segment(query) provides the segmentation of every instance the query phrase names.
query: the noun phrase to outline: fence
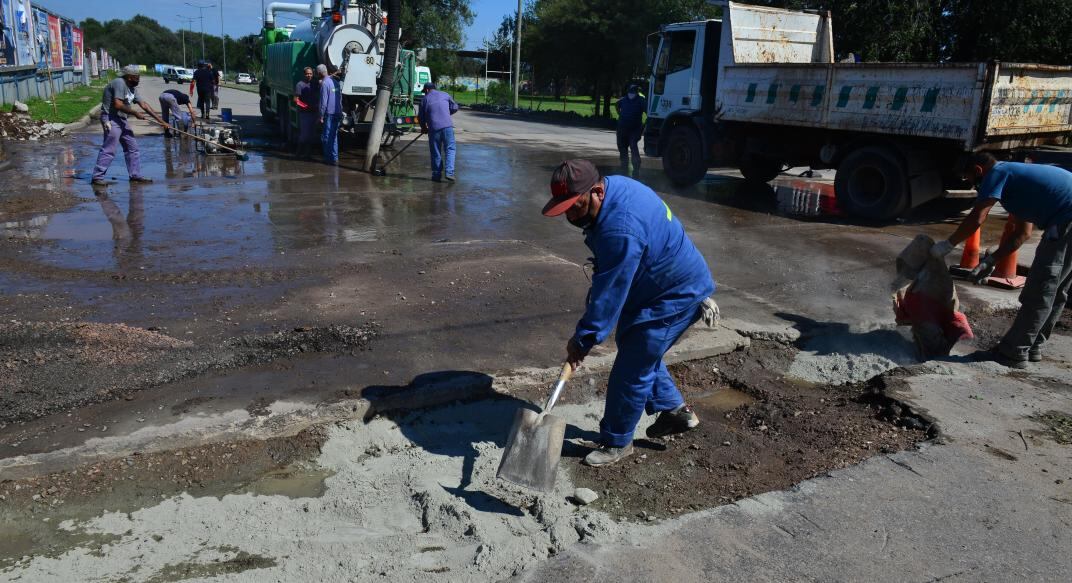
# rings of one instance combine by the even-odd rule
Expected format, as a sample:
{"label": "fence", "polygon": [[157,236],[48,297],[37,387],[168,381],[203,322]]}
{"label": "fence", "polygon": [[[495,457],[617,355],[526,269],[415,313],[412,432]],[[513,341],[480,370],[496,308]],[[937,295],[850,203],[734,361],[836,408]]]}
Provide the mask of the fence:
{"label": "fence", "polygon": [[24,102],[35,97],[46,99],[50,98],[54,92],[59,93],[88,83],[89,79],[88,67],[80,71],[69,69],[51,70],[51,82],[48,70],[39,70],[35,67],[28,67],[20,70],[8,70],[0,73],[0,104],[11,104],[16,100]]}

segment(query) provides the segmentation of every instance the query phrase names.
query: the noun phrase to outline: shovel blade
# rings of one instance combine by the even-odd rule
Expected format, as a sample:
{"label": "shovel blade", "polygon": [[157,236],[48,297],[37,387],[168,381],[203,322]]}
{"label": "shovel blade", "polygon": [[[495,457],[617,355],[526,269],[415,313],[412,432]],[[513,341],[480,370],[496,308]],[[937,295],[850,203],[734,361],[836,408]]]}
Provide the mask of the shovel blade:
{"label": "shovel blade", "polygon": [[521,409],[516,412],[514,422],[510,432],[498,471],[497,476],[523,486],[545,492],[551,491],[554,487],[564,439],[566,424],[564,419],[548,414],[540,414],[527,409]]}

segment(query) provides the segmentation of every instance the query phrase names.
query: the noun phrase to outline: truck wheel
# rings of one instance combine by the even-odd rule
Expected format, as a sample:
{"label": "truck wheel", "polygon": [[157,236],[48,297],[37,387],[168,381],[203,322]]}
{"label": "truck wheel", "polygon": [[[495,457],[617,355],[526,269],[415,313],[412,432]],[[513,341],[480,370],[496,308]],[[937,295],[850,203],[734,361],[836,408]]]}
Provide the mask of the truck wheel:
{"label": "truck wheel", "polygon": [[690,186],[697,183],[705,177],[707,170],[707,161],[703,151],[702,141],[696,129],[686,125],[678,125],[671,130],[668,136],[662,159],[664,172],[675,186]]}
{"label": "truck wheel", "polygon": [[745,180],[754,182],[767,183],[777,177],[782,171],[784,166],[781,160],[753,154],[746,154],[740,164],[739,168]]}
{"label": "truck wheel", "polygon": [[904,213],[910,207],[910,191],[905,166],[892,151],[881,147],[867,147],[852,152],[838,166],[835,181],[835,190],[839,205],[852,216],[878,220],[890,220]]}

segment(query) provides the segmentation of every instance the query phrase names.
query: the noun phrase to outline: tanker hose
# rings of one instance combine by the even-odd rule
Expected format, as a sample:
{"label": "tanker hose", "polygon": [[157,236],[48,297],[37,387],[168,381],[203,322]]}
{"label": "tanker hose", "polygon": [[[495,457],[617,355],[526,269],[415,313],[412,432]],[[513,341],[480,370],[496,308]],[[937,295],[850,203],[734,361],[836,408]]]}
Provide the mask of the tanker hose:
{"label": "tanker hose", "polygon": [[385,51],[383,57],[380,76],[378,80],[373,123],[369,133],[366,151],[365,170],[369,172],[375,172],[374,164],[379,152],[391,94],[393,88],[396,64],[399,51],[399,38],[401,14],[401,0],[389,0],[388,7],[388,19],[385,43]]}

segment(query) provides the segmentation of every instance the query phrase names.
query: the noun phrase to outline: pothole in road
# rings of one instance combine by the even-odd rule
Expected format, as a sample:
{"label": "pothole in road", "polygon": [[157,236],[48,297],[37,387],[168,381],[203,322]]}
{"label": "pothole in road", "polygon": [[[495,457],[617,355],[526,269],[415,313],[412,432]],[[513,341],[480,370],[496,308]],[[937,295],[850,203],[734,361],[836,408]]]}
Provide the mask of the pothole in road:
{"label": "pothole in road", "polygon": [[[271,446],[221,445],[213,449],[134,456],[104,469],[85,468],[31,483],[3,484],[5,514],[19,524],[36,524],[34,554],[51,554],[53,561],[26,560],[7,564],[27,579],[45,573],[78,573],[107,579],[129,576],[131,565],[140,564],[139,578],[171,576],[177,564],[194,570],[204,563],[198,551],[233,544],[257,559],[266,576],[301,573],[312,581],[344,574],[360,578],[413,579],[419,577],[502,579],[579,541],[608,542],[655,519],[719,505],[754,494],[779,489],[881,453],[904,449],[926,437],[922,429],[894,423],[900,414],[865,385],[817,386],[786,379],[785,372],[796,351],[783,345],[755,343],[751,348],[719,357],[674,365],[670,369],[703,421],[700,428],[671,440],[646,440],[641,436],[652,418],[643,419],[635,455],[619,465],[597,469],[579,465],[595,437],[603,406],[601,398],[555,408],[569,425],[556,490],[546,497],[495,478],[512,415],[522,402],[513,398],[499,398],[412,412],[384,413],[367,420],[347,421],[323,428],[324,434],[275,439]],[[592,505],[577,507],[567,499],[575,486],[587,486],[601,495]],[[107,546],[107,553],[65,552],[73,546],[92,549]],[[41,521],[46,517],[65,524],[64,532]],[[93,542],[72,539],[72,533],[101,538]],[[21,548],[6,552],[32,554]],[[292,552],[299,540],[303,552]]]}

